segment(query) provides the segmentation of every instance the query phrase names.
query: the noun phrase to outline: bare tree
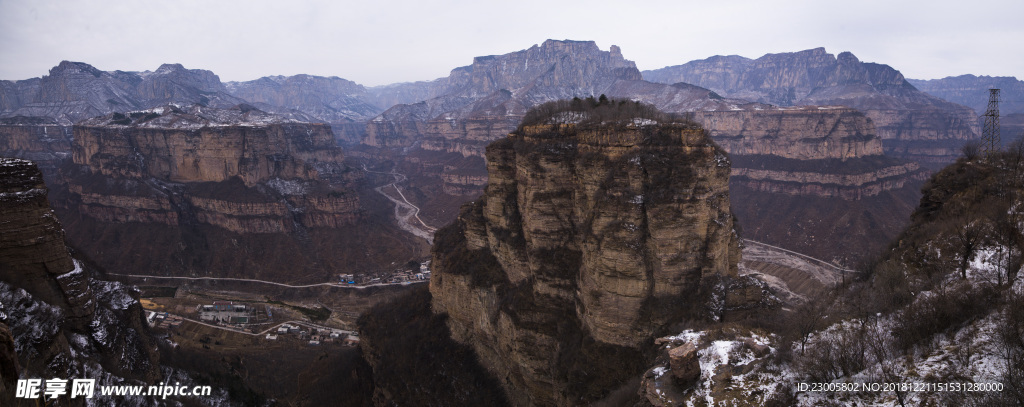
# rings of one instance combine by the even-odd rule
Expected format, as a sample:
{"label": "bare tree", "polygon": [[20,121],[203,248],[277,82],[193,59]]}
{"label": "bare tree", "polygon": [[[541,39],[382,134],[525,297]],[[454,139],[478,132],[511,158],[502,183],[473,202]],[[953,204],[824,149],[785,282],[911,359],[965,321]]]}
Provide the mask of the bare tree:
{"label": "bare tree", "polygon": [[826,315],[826,308],[823,301],[819,298],[814,298],[799,306],[796,310],[793,317],[793,326],[795,327],[801,343],[801,355],[805,353],[805,348],[811,334],[820,329]]}
{"label": "bare tree", "polygon": [[972,217],[964,213],[962,213],[954,218],[955,232],[954,236],[960,245],[959,249],[960,261],[959,270],[963,279],[967,278],[966,271],[970,262],[973,257],[975,252],[982,242],[984,235],[984,231],[983,224],[977,219]]}

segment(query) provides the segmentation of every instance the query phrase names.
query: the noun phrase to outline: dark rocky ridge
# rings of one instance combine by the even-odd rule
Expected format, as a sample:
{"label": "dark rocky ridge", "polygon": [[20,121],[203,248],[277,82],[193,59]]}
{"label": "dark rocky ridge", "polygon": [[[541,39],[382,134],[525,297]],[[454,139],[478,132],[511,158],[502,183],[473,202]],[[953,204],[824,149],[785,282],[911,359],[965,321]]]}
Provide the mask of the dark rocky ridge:
{"label": "dark rocky ridge", "polygon": [[501,381],[513,405],[577,405],[596,401],[634,375],[654,334],[672,323],[697,314],[713,280],[735,276],[739,252],[728,201],[729,160],[694,123],[657,123],[667,118],[627,110],[626,116],[613,118],[594,112],[596,124],[588,123],[587,114],[569,109],[535,121],[529,118],[515,133],[487,147],[489,180],[485,196],[464,208],[457,222],[438,231],[433,251],[432,310],[448,315],[448,326],[455,341],[471,345],[483,365]]}
{"label": "dark rocky ridge", "polygon": [[64,244],[64,232],[49,206],[46,189],[42,174],[34,164],[25,160],[2,158],[0,162],[0,207],[4,208],[0,224],[4,225],[4,233],[0,242],[0,279],[22,288],[41,300],[70,312],[69,321],[78,330],[85,329],[94,310],[93,297],[80,265],[74,263]]}
{"label": "dark rocky ridge", "polygon": [[896,70],[886,65],[860,62],[853,54],[846,52],[833,56],[821,48],[791,53],[769,54],[755,60],[735,56],[711,58],[644,72],[645,79],[666,83],[684,82],[708,88],[722,95],[783,106],[812,105],[842,105],[862,110],[874,121],[887,153],[915,160],[938,163],[950,161],[957,156],[961,144],[977,137],[979,132],[974,115],[968,108],[933,97],[917,90]]}
{"label": "dark rocky ridge", "polygon": [[[14,399],[13,380],[19,377],[97,378],[97,385],[124,382],[153,385],[160,377],[157,357],[142,318],[142,309],[131,289],[119,283],[97,280],[89,266],[71,256],[64,243],[64,234],[47,202],[47,191],[38,168],[30,162],[18,159],[0,158],[0,367],[0,391],[0,401],[5,405],[34,405],[34,400]],[[65,395],[61,402],[70,405],[84,404],[84,400],[70,401]]]}

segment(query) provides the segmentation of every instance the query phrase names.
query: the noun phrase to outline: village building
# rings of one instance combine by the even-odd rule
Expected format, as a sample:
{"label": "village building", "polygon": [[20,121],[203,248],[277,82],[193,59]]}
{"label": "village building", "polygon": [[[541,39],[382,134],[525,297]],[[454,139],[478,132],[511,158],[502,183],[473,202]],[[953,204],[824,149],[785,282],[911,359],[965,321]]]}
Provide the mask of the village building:
{"label": "village building", "polygon": [[228,301],[215,301],[213,304],[197,306],[197,311],[201,321],[230,324],[247,324],[251,322],[255,322],[255,309],[244,304],[238,304]]}

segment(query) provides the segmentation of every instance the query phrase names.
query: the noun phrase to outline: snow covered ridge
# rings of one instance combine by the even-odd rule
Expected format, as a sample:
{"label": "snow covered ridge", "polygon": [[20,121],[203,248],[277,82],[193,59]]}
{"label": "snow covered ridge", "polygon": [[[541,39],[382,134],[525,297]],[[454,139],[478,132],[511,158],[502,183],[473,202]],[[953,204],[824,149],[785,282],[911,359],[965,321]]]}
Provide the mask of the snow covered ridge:
{"label": "snow covered ridge", "polygon": [[[666,354],[659,357],[654,366],[645,373],[640,393],[654,406],[736,405],[763,405],[786,390],[786,382],[793,379],[793,375],[777,363],[780,339],[776,336],[756,331],[729,328],[710,331],[686,330],[677,335],[655,340]],[[680,377],[686,363],[692,363],[689,381],[683,381]],[[683,349],[691,345],[696,352],[681,358],[674,350]]]}
{"label": "snow covered ridge", "polygon": [[279,124],[306,123],[312,122],[301,117],[279,115],[265,112],[246,104],[241,104],[229,109],[218,109],[195,104],[186,106],[174,104],[149,109],[111,114],[86,120],[79,124],[86,126],[117,126],[151,128],[190,129],[188,130],[210,127],[228,127],[232,126],[253,127],[260,127]]}

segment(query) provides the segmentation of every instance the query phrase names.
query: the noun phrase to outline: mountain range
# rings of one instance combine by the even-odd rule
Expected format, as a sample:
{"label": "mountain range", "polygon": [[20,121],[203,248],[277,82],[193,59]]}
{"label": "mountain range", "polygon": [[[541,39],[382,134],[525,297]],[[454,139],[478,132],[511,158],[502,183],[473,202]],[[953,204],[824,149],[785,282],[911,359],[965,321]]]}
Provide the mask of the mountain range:
{"label": "mountain range", "polygon": [[[978,137],[978,123],[972,109],[920,92],[892,66],[862,62],[849,52],[833,56],[821,48],[750,59],[736,56],[715,57],[641,73],[616,45],[601,51],[593,41],[548,41],[520,51],[474,58],[471,64],[453,69],[448,77],[428,81],[368,87],[341,78],[304,75],[266,77],[251,81],[222,83],[212,72],[169,63],[147,72],[102,71],[84,63],[64,61],[41,78],[0,82],[1,147],[10,155],[38,158],[47,177],[70,155],[71,131],[66,126],[90,117],[150,109],[170,104],[229,108],[243,104],[293,120],[329,123],[336,142],[346,147],[346,160],[371,164],[389,162],[408,177],[408,195],[427,221],[439,226],[455,219],[458,205],[479,195],[487,181],[484,147],[514,130],[528,108],[543,102],[576,97],[607,97],[650,103],[663,111],[685,115],[702,124],[735,158],[732,182],[746,204],[733,206],[752,237],[836,260],[836,238],[861,235],[849,230],[885,229],[882,236],[891,236],[900,228],[889,221],[906,218],[916,200],[916,188],[926,174],[918,165],[932,168],[957,156],[961,144]],[[804,220],[802,198],[826,200],[824,220]],[[865,215],[848,222],[832,215],[848,212],[854,206]],[[856,252],[866,253],[878,248],[869,244]],[[52,128],[26,124],[45,120]]]}

